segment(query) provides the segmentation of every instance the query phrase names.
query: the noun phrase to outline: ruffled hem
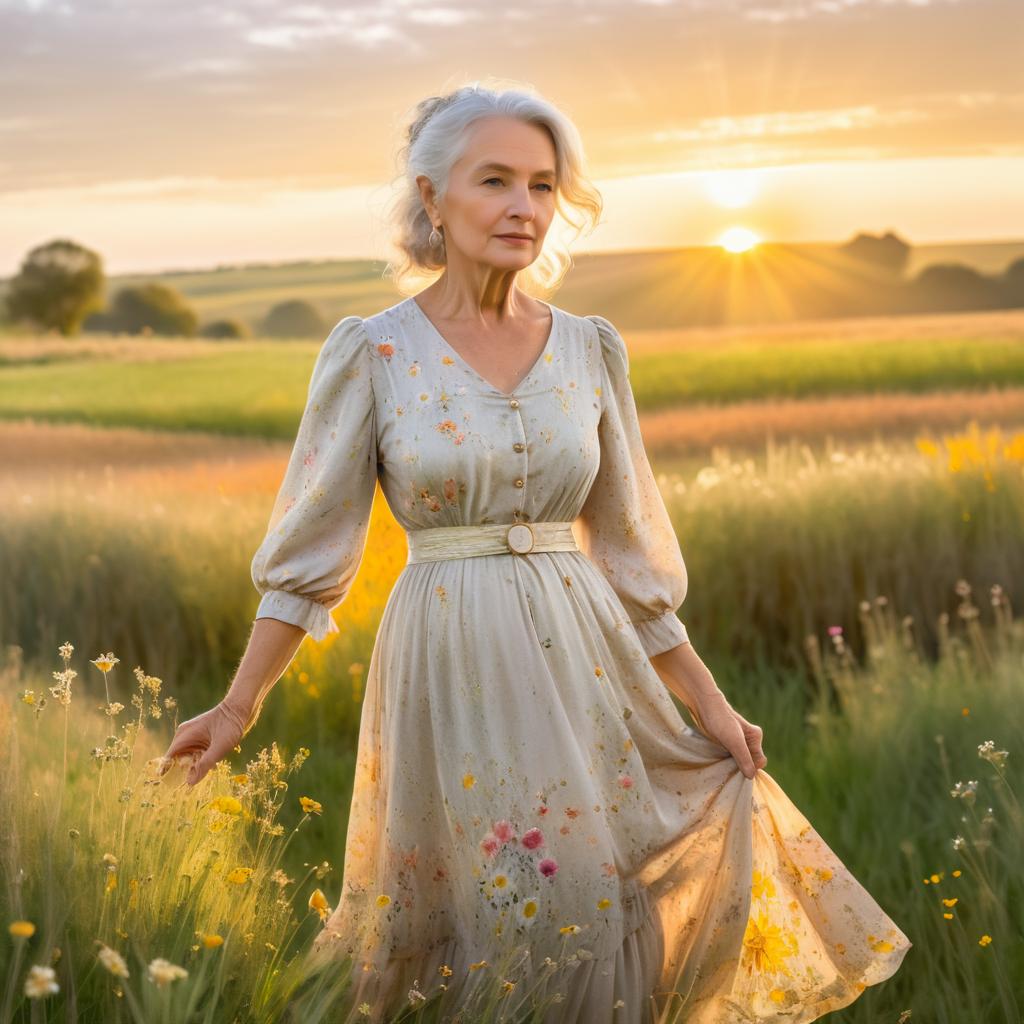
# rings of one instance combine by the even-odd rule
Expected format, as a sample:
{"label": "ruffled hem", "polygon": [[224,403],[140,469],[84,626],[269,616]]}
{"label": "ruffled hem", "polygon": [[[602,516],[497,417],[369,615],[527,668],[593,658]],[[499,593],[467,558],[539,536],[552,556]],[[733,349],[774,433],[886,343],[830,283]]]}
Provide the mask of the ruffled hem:
{"label": "ruffled hem", "polygon": [[256,619],[268,617],[287,622],[301,627],[318,642],[324,639],[328,634],[340,632],[339,628],[325,605],[297,593],[283,590],[270,590],[263,594],[255,616]]}
{"label": "ruffled hem", "polygon": [[[384,1024],[417,1004],[413,999],[417,991],[429,1000],[440,999],[441,1013],[460,1011],[464,1020],[478,1002],[500,998],[507,1020],[530,1015],[535,1006],[545,1007],[540,1024],[654,1024],[656,1007],[651,995],[664,957],[664,936],[660,917],[643,889],[636,893],[643,917],[625,935],[619,947],[612,954],[599,958],[580,948],[555,962],[531,953],[528,945],[520,946],[502,965],[500,977],[490,962],[482,966],[467,953],[464,942],[450,937],[412,955],[389,957],[380,965],[354,963],[351,983],[338,1022]],[[329,941],[325,944],[315,943],[311,958],[318,967],[332,959]],[[506,979],[514,981],[514,987],[506,994],[501,987]]]}

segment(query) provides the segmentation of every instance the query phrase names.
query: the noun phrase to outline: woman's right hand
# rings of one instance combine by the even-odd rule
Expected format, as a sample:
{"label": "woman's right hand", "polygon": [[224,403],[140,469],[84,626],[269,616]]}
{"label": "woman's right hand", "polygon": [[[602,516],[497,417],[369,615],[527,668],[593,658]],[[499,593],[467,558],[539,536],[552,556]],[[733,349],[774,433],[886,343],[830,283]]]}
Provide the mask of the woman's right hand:
{"label": "woman's right hand", "polygon": [[207,711],[180,724],[165,754],[158,774],[163,777],[177,759],[190,757],[194,760],[186,780],[191,787],[199,782],[216,763],[223,758],[238,745],[245,732],[245,723],[236,711],[221,702]]}

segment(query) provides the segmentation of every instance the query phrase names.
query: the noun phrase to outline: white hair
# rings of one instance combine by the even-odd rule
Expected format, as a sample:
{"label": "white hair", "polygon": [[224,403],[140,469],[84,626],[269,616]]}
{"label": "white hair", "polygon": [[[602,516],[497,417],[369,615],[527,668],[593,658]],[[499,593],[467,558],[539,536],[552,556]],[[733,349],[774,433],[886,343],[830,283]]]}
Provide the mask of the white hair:
{"label": "white hair", "polygon": [[[436,279],[446,267],[444,245],[433,246],[428,239],[433,229],[415,178],[424,174],[433,184],[435,199],[441,201],[447,190],[451,168],[470,143],[470,128],[480,117],[507,116],[546,129],[552,140],[556,158],[555,210],[574,231],[573,240],[597,225],[603,208],[602,196],[585,173],[583,147],[578,130],[567,116],[539,94],[521,87],[494,90],[474,81],[441,96],[431,96],[417,103],[405,132],[405,142],[398,152],[399,172],[394,182],[398,187],[385,217],[394,253],[385,271],[403,294],[410,279]],[[524,290],[538,297],[553,294],[572,265],[572,258],[565,241],[549,230],[543,249],[533,263],[516,275]]]}

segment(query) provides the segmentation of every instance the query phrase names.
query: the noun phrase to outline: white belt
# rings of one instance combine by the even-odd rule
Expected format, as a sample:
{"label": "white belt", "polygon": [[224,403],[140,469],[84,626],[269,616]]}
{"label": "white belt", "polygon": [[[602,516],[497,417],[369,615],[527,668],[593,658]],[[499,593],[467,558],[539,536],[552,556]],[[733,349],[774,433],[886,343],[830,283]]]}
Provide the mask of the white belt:
{"label": "white belt", "polygon": [[407,531],[408,555],[407,564],[451,558],[462,558],[494,554],[527,554],[537,552],[579,550],[570,521],[490,524],[427,528]]}

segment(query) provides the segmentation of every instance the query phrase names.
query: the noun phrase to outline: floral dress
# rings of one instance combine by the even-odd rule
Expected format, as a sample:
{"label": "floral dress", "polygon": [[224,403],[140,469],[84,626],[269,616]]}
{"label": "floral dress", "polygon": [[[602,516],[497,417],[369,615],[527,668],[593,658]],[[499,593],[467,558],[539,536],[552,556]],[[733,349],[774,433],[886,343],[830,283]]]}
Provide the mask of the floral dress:
{"label": "floral dress", "polygon": [[748,780],[726,749],[686,723],[648,658],[689,640],[677,613],[688,589],[684,558],[643,447],[623,338],[608,320],[555,308],[545,349],[512,393],[499,390],[469,366],[411,297],[367,318],[347,316],[332,329],[317,358],[297,439],[251,574],[261,597],[257,615],[295,623],[318,640],[339,629],[329,612],[344,600],[360,562],[378,480],[392,513],[405,530],[462,525],[571,521],[580,550],[484,555],[409,563],[403,568],[384,608],[367,673],[341,887],[313,954],[355,965],[353,1019],[386,1019],[410,1002],[410,990],[466,999],[510,949],[525,955],[520,992],[547,978],[552,1023],[634,1024],[662,1018],[694,1024],[814,1020],[895,973],[911,943],[832,851],[764,769]]}

